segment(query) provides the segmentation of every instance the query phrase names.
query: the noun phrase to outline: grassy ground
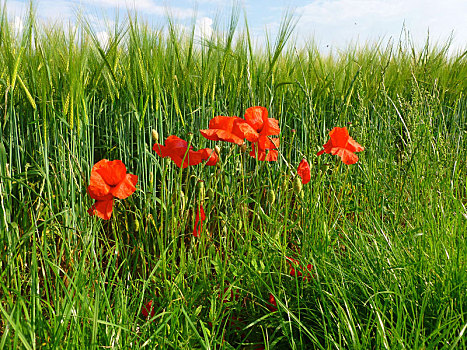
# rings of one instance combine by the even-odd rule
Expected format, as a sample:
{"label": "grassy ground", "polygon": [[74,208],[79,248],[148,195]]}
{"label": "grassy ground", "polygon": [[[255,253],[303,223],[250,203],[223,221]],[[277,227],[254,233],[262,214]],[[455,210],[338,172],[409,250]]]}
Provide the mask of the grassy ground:
{"label": "grassy ground", "polygon": [[[21,36],[15,36],[2,11],[0,35],[0,122],[0,348],[168,348],[326,349],[465,348],[467,321],[467,250],[466,246],[467,208],[467,61],[465,53],[448,56],[446,47],[426,47],[418,51],[407,41],[322,56],[312,45],[297,51],[287,39],[293,28],[293,19],[285,17],[280,33],[262,50],[253,48],[247,30],[236,29],[239,14],[235,11],[223,32],[203,42],[177,30],[174,22],[155,32],[133,18],[114,28],[109,44],[103,48],[85,22],[75,29],[39,25],[31,15]],[[214,115],[243,115],[246,107],[264,105],[281,126],[281,158],[275,163],[258,162],[231,144],[221,143],[220,167],[195,166],[181,171],[169,160],[158,157],[152,150],[151,130],[156,129],[162,142],[170,134],[191,140],[196,149],[216,146],[198,133]],[[86,192],[92,165],[103,158],[123,160],[129,173],[139,175],[138,190],[129,198],[117,202],[109,222],[86,214],[93,201]],[[316,156],[334,126],[347,126],[352,137],[365,147],[357,164],[348,167],[331,155]],[[312,164],[312,180],[298,196],[292,189],[292,175],[303,156]],[[207,218],[200,239],[192,237],[196,207],[203,199]],[[291,275],[287,256],[298,260],[302,266],[314,265],[306,278]],[[141,316],[141,309],[151,299],[156,312],[152,320]],[[267,307],[270,293],[277,302],[277,312]],[[209,195],[203,196],[199,180]]]}

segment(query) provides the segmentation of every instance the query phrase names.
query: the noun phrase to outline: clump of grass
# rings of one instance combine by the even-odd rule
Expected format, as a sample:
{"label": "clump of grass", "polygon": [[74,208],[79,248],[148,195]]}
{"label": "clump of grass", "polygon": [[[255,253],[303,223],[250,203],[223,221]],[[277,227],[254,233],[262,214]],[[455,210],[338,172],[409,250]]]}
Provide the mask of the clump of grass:
{"label": "clump of grass", "polygon": [[[285,44],[293,27],[293,20],[286,16],[275,44],[262,51],[254,50],[248,31],[236,38],[238,15],[235,11],[224,35],[217,33],[200,44],[192,31],[182,35],[170,20],[167,28],[151,29],[131,17],[115,27],[106,46],[101,46],[94,30],[84,21],[74,30],[38,25],[31,11],[21,37],[15,37],[2,9],[0,36],[1,141],[0,146],[0,315],[0,347],[82,346],[204,348],[265,346],[269,348],[414,348],[462,345],[467,323],[465,310],[466,266],[466,89],[467,62],[464,54],[449,56],[446,47],[427,46],[418,52],[404,42],[353,49],[334,55],[323,55],[311,44],[298,51]],[[281,158],[274,164],[259,163],[235,147],[222,145],[220,167],[192,167],[182,171],[152,152],[151,130],[156,130],[161,140],[171,134],[191,137],[196,148],[215,146],[197,133],[216,115],[242,115],[248,106],[263,105],[281,124]],[[92,203],[86,192],[91,166],[102,158],[123,160],[132,173],[139,175],[138,190],[133,196],[116,204],[111,221],[103,222],[85,213]],[[366,149],[358,164],[348,169],[330,156],[315,157],[331,127],[349,125],[352,134]],[[293,192],[291,171],[305,155],[312,165],[312,180],[300,196]],[[191,237],[197,201],[204,200],[207,218],[201,239]],[[301,266],[313,265],[309,278],[291,277],[288,257],[297,260]],[[148,321],[139,313],[148,300],[153,300],[155,316]],[[269,293],[276,298],[278,312],[268,309]],[[200,198],[199,181],[204,180],[206,195]]]}

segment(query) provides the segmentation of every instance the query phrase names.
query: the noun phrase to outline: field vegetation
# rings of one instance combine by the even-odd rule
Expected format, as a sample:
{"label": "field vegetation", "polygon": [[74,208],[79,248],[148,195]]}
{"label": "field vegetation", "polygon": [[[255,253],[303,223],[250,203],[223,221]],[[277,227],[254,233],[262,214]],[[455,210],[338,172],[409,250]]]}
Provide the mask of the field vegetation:
{"label": "field vegetation", "polygon": [[[84,17],[76,27],[42,23],[30,12],[21,33],[15,32],[4,9],[0,15],[0,348],[35,348],[288,349],[464,349],[467,324],[467,96],[467,52],[449,53],[449,46],[430,45],[417,49],[407,37],[323,55],[313,43],[297,48],[292,39],[295,19],[286,14],[276,37],[257,47],[247,27],[238,25],[242,13],[235,8],[227,23],[220,22],[210,38],[196,37],[193,28],[182,29],[171,19],[161,28],[153,28],[131,15],[115,23],[108,42],[103,44]],[[235,144],[206,140],[200,133],[216,115],[243,117],[247,107],[266,106],[270,117],[279,120],[281,145],[277,162],[260,162]],[[137,190],[125,200],[115,200],[110,221],[86,213],[93,203],[87,191],[92,166],[102,159],[122,160],[129,173],[138,175]],[[221,147],[217,166],[196,165],[181,169],[152,150],[155,134],[161,144],[171,134],[188,141],[196,149]],[[347,165],[331,154],[318,155],[334,126],[347,127],[352,137],[365,148],[356,164]],[[311,165],[311,181],[299,191],[293,185],[298,163],[305,157]],[[206,217],[198,238],[193,235],[197,209],[202,204]]]}

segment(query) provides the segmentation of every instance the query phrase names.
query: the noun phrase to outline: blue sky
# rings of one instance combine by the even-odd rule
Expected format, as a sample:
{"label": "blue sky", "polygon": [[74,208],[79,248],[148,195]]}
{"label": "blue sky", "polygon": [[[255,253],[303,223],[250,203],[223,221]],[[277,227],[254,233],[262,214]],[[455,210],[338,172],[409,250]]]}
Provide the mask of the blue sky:
{"label": "blue sky", "polygon": [[[423,46],[429,32],[430,41],[442,43],[453,33],[452,50],[467,50],[467,0],[282,0],[243,0],[238,3],[246,13],[251,33],[259,44],[263,42],[267,31],[273,38],[287,9],[293,10],[298,22],[294,33],[298,46],[313,38],[322,51],[345,49],[349,43],[358,44],[380,40],[398,40],[404,25],[416,45]],[[119,8],[120,18],[125,17],[127,8],[138,10],[140,17],[159,28],[164,24],[167,12],[176,18],[180,26],[189,26],[195,17],[197,36],[209,35],[217,22],[221,29],[227,25],[232,5],[232,1],[216,0],[79,0],[35,0],[38,17],[48,21],[63,21],[72,24],[76,19],[76,12],[80,9],[95,26],[101,38],[105,41],[106,33],[106,25],[115,19],[115,11]],[[27,1],[19,0],[7,0],[7,10],[12,21],[20,28]]]}

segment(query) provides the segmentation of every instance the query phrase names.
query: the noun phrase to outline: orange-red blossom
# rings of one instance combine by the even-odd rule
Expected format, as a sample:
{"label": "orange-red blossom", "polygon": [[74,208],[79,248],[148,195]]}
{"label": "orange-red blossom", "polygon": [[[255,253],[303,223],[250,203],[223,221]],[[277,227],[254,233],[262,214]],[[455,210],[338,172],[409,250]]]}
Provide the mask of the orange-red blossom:
{"label": "orange-red blossom", "polygon": [[122,161],[118,160],[110,161],[106,159],[103,159],[95,164],[91,171],[90,184],[87,189],[91,198],[95,199],[95,202],[87,212],[91,215],[96,215],[105,220],[110,219],[113,207],[113,198],[125,199],[136,191],[136,184],[138,180],[138,176],[126,173],[126,168]]}
{"label": "orange-red blossom", "polygon": [[317,155],[321,155],[325,153],[336,155],[340,157],[343,163],[350,165],[350,164],[354,164],[358,161],[358,157],[354,152],[360,152],[365,149],[359,144],[350,136],[346,127],[341,128],[336,126],[329,134],[330,135],[330,139],[327,143],[323,145],[324,149],[318,152]]}
{"label": "orange-red blossom", "polygon": [[307,184],[311,179],[311,170],[308,162],[304,159],[302,159],[297,169],[297,173],[300,177],[302,179],[302,183],[305,184]]}
{"label": "orange-red blossom", "polygon": [[185,168],[192,165],[197,165],[206,160],[207,160],[206,165],[211,166],[216,165],[218,159],[218,155],[214,150],[207,148],[201,149],[197,151],[194,151],[192,146],[188,147],[188,143],[184,140],[174,135],[171,135],[165,139],[165,145],[154,143],[153,149],[160,157],[170,157],[179,168]]}
{"label": "orange-red blossom", "polygon": [[244,144],[244,138],[252,143],[252,150],[249,155],[263,161],[276,161],[278,157],[279,138],[269,138],[273,135],[279,135],[280,131],[278,120],[272,118],[268,118],[268,110],[264,107],[256,106],[248,108],[245,112],[245,119],[237,117],[217,116],[209,121],[209,129],[200,130],[201,134],[207,139],[215,141],[226,141],[240,145]]}

